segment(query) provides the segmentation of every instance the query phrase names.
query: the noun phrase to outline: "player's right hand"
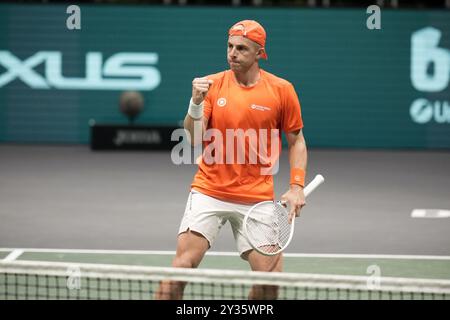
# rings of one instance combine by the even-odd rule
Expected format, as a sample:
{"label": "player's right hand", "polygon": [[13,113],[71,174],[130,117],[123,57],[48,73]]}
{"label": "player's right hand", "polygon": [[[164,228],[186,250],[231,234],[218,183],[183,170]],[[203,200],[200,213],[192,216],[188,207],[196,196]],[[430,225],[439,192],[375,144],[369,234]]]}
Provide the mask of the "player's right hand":
{"label": "player's right hand", "polygon": [[195,78],[192,82],[192,97],[193,103],[199,105],[204,99],[210,87],[213,82],[213,80],[209,80],[205,77],[201,77],[203,78]]}

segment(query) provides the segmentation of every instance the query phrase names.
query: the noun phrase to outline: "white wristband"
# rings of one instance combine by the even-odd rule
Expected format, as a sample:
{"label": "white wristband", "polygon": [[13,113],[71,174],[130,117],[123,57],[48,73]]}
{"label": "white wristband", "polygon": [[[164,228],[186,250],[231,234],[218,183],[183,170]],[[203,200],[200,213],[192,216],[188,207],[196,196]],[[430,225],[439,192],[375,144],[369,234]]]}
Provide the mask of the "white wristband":
{"label": "white wristband", "polygon": [[198,120],[202,118],[203,116],[203,101],[198,105],[194,104],[192,99],[191,97],[188,112],[189,116],[196,120]]}

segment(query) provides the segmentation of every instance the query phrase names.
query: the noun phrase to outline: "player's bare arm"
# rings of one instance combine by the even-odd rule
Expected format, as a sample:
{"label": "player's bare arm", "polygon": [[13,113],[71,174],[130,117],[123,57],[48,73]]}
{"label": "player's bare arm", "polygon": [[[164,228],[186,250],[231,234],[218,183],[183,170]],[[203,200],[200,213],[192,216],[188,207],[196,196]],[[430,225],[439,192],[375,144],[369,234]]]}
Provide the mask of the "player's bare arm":
{"label": "player's bare arm", "polygon": [[[202,142],[203,133],[207,125],[208,119],[203,117],[203,102],[206,96],[213,81],[204,77],[202,78],[194,78],[192,82],[192,98],[189,112],[186,115],[184,122],[184,127],[188,132],[191,144],[191,145],[195,146]],[[198,115],[195,113],[199,113]]]}
{"label": "player's bare arm", "polygon": [[[291,132],[286,134],[288,145],[288,149],[289,161],[291,170],[294,168],[300,168],[306,171],[307,163],[307,149],[305,140],[301,129],[297,131]],[[294,214],[298,217],[300,213],[301,208],[306,204],[305,200],[305,196],[303,191],[303,187],[297,184],[290,184],[290,188],[281,198],[281,200],[286,202],[289,206],[290,210],[290,222],[292,219]]]}

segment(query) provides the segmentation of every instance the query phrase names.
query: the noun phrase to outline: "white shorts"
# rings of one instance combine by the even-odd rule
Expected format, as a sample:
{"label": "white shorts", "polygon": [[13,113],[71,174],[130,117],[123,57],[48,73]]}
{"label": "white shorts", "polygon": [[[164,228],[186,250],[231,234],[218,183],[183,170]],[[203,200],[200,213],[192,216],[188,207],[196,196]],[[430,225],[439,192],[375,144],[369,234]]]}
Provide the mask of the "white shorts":
{"label": "white shorts", "polygon": [[195,190],[191,190],[187,202],[183,218],[179,230],[179,234],[185,232],[189,229],[203,235],[208,241],[211,248],[221,228],[228,220],[231,226],[238,250],[241,255],[245,252],[252,249],[245,236],[243,230],[243,222],[246,212],[254,205],[246,205],[223,201],[206,195]]}

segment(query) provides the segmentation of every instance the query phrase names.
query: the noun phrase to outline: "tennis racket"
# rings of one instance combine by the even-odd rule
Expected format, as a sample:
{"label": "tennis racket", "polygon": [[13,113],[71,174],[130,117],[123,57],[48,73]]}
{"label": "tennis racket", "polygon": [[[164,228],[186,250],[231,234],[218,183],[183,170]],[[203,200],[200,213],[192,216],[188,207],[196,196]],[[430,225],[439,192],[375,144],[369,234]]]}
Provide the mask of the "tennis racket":
{"label": "tennis racket", "polygon": [[[243,223],[244,234],[252,247],[261,254],[269,256],[276,255],[284,250],[289,244],[293,236],[295,223],[294,219],[289,224],[289,212],[281,201],[263,201],[251,207],[246,214]],[[320,185],[324,182],[324,177],[319,173],[304,189],[305,198]]]}

